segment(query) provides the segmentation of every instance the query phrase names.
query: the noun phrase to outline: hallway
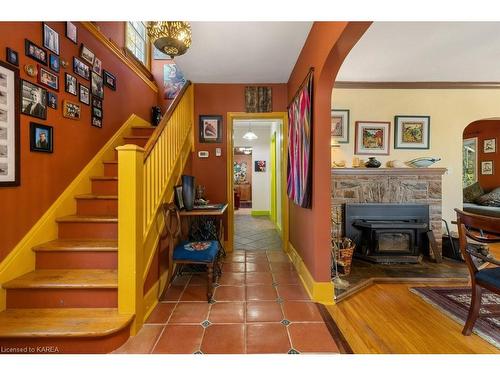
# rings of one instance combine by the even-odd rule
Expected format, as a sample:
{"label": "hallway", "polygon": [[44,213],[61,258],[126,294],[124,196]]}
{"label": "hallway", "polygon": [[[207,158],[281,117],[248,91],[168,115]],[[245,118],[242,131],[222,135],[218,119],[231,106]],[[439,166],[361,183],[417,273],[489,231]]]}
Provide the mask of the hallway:
{"label": "hallway", "polygon": [[339,350],[326,325],[316,305],[312,303],[287,255],[280,251],[253,250],[255,251],[236,251],[227,255],[223,267],[223,273],[216,287],[214,297],[215,302],[210,304],[206,303],[206,279],[205,274],[184,275],[176,278],[136,337],[132,337],[114,353],[196,353],[217,354],[272,353],[338,353]]}
{"label": "hallway", "polygon": [[268,216],[251,216],[251,209],[245,208],[241,208],[235,211],[234,216],[234,226],[235,230],[234,243],[234,248],[237,250],[246,250],[259,251],[260,249],[271,250],[281,250],[282,246],[281,238],[274,224],[269,218]]}

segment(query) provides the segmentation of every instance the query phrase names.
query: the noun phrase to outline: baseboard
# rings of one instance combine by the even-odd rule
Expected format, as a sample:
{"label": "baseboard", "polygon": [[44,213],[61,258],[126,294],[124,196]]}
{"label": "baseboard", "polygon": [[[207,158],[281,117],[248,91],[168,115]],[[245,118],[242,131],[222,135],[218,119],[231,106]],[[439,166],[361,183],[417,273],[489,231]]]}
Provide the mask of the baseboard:
{"label": "baseboard", "polygon": [[289,241],[288,246],[288,251],[287,253],[300,277],[303,284],[311,299],[316,302],[326,305],[334,305],[334,286],[332,282],[316,282],[297,251]]}
{"label": "baseboard", "polygon": [[266,211],[252,210],[251,212],[251,216],[257,217],[258,216],[270,216],[270,211]]}

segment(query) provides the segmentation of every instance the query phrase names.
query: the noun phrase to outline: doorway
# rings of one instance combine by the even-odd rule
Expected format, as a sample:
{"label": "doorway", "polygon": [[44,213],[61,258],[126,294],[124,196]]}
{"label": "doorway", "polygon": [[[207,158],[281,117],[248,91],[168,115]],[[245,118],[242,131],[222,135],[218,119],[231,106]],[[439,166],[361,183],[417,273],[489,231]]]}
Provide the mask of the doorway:
{"label": "doorway", "polygon": [[228,250],[258,251],[263,250],[279,250],[284,249],[288,240],[288,233],[287,228],[288,222],[286,202],[286,185],[283,186],[286,179],[286,148],[284,135],[286,130],[286,113],[272,113],[268,114],[228,114],[228,172],[231,176],[228,180]]}

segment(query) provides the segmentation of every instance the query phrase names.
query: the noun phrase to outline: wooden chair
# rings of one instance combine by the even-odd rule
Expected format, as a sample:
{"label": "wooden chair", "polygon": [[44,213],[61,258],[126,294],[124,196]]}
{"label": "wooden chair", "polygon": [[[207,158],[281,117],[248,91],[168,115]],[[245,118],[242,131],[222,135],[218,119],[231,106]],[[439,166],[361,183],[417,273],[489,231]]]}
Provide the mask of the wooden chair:
{"label": "wooden chair", "polygon": [[178,209],[175,204],[171,203],[162,205],[165,221],[166,234],[168,237],[169,260],[168,269],[170,279],[169,284],[174,278],[174,269],[177,264],[201,264],[207,266],[207,299],[209,303],[213,295],[214,284],[220,272],[221,268],[218,262],[219,256],[220,246],[218,241],[202,241],[210,244],[207,249],[199,251],[186,249],[186,245],[192,244],[194,241],[188,241],[184,239],[182,224]]}
{"label": "wooden chair", "polygon": [[472,331],[481,307],[482,288],[489,290],[500,295],[500,267],[478,269],[472,257],[500,266],[500,262],[492,257],[477,252],[467,245],[467,237],[468,237],[480,243],[491,243],[500,242],[500,218],[488,217],[468,213],[455,209],[457,213],[457,221],[459,234],[460,250],[468,268],[471,277],[472,289],[472,297],[471,304],[468,315],[462,334],[468,336],[470,335]]}

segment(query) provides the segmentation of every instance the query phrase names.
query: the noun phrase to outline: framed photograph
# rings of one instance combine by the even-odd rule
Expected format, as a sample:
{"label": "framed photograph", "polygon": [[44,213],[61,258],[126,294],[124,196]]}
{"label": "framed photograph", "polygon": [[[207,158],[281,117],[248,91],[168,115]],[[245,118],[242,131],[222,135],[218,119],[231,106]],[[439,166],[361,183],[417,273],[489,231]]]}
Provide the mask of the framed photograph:
{"label": "framed photograph", "polygon": [[102,128],[102,119],[98,118],[92,116],[92,121],[91,125],[95,127]]}
{"label": "framed photograph", "polygon": [[20,106],[19,101],[20,96],[19,93],[19,69],[0,61],[0,187],[20,186],[20,121],[19,110]]}
{"label": "framed photograph", "polygon": [[92,70],[97,74],[101,76],[102,74],[102,64],[101,60],[96,57],[95,57]]}
{"label": "framed photograph", "polygon": [[96,107],[97,108],[102,109],[102,100],[96,97],[92,96],[92,107]]}
{"label": "framed photograph", "polygon": [[47,65],[47,59],[48,59],[46,51],[29,40],[25,38],[25,55],[35,60],[44,65]]}
{"label": "framed photograph", "polygon": [[430,149],[430,116],[395,116],[394,125],[395,123],[394,138],[394,149]]}
{"label": "framed photograph", "polygon": [[19,62],[18,53],[10,48],[8,47],[6,47],[6,61],[11,64],[17,66],[19,66]]}
{"label": "framed photograph", "polygon": [[57,109],[57,105],[58,99],[57,95],[49,91],[48,93],[47,91],[47,103],[48,107],[53,109]]}
{"label": "framed photograph", "polygon": [[59,73],[60,69],[60,60],[59,56],[52,54],[50,54],[49,59],[49,68],[58,73]]}
{"label": "framed photograph", "polygon": [[87,105],[90,105],[90,89],[80,83],[79,86],[79,101]]}
{"label": "framed photograph", "polygon": [[101,119],[103,118],[103,114],[102,109],[96,108],[97,107],[92,107],[92,116],[97,118]]}
{"label": "framed photograph", "polygon": [[331,141],[335,140],[338,143],[349,143],[349,110],[343,109],[333,109],[331,112]]}
{"label": "framed photograph", "polygon": [[481,174],[484,175],[493,175],[494,173],[494,162],[492,161],[485,161],[481,162]]}
{"label": "framed photograph", "polygon": [[81,116],[81,108],[80,104],[76,103],[67,100],[63,100],[63,117],[75,120],[79,120]]}
{"label": "framed photograph", "polygon": [[73,57],[73,72],[83,78],[87,80],[90,80],[90,73],[91,71],[89,66],[87,65],[82,61],[76,57]]}
{"label": "framed photograph", "polygon": [[483,152],[486,153],[495,153],[496,151],[496,138],[491,138],[493,139],[485,139],[483,142]]}
{"label": "framed photograph", "polygon": [[178,209],[181,210],[185,208],[183,200],[182,189],[182,185],[176,185],[178,186],[174,186],[174,201]]}
{"label": "framed photograph", "polygon": [[108,87],[114,91],[116,90],[116,77],[108,71],[104,70],[103,72],[104,84]]}
{"label": "framed photograph", "polygon": [[201,115],[199,118],[199,139],[200,143],[222,143],[222,116],[218,115]]}
{"label": "framed photograph", "polygon": [[75,24],[71,22],[67,21],[66,24],[66,37],[72,41],[73,43],[78,44],[77,39],[77,29]]}
{"label": "framed photograph", "polygon": [[389,155],[390,122],[364,121],[357,121],[355,124],[355,154],[364,155]]}
{"label": "framed photograph", "polygon": [[95,57],[95,54],[82,43],[80,49],[80,57],[89,64],[91,65],[89,66],[93,66],[94,61]]}
{"label": "framed photograph", "polygon": [[96,96],[101,99],[104,99],[103,77],[100,76],[93,72],[91,74],[91,89],[92,95]]}
{"label": "framed photograph", "polygon": [[266,172],[266,161],[262,160],[256,160],[254,163],[254,171],[257,172]]}
{"label": "framed photograph", "polygon": [[65,91],[75,96],[77,96],[77,78],[68,73],[65,73]]}
{"label": "framed photograph", "polygon": [[30,151],[35,152],[40,152],[53,153],[53,127],[32,122],[30,122]]}
{"label": "framed photograph", "polygon": [[28,81],[21,80],[21,113],[27,115],[41,119],[45,120],[47,116],[47,90],[43,88]]}
{"label": "framed photograph", "polygon": [[59,55],[59,34],[53,29],[45,23],[42,24],[43,30],[43,46],[58,55]]}
{"label": "framed photograph", "polygon": [[53,73],[41,66],[38,66],[38,83],[46,87],[56,91],[59,91],[59,76]]}

